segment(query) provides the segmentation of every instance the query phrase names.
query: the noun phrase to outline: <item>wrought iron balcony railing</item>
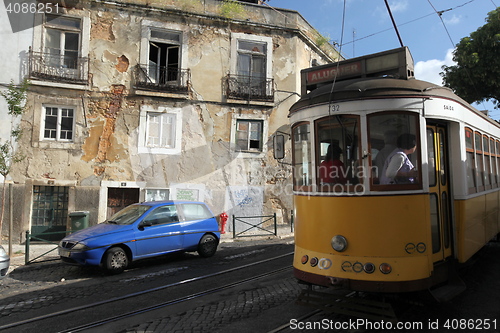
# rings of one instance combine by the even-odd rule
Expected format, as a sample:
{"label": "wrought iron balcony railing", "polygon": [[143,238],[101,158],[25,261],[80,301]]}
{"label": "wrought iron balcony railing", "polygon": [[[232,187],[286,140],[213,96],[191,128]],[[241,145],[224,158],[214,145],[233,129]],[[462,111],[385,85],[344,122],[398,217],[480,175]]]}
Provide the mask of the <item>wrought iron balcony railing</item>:
{"label": "wrought iron balcony railing", "polygon": [[89,65],[88,58],[84,57],[79,57],[75,55],[58,55],[47,53],[35,52],[30,49],[29,56],[29,77],[33,79],[40,79],[50,81],[79,84],[88,84],[88,71]]}
{"label": "wrought iron balcony railing", "polygon": [[274,94],[273,79],[259,78],[248,76],[228,74],[226,81],[226,96],[229,98],[235,99],[271,102],[274,100]]}
{"label": "wrought iron balcony railing", "polygon": [[135,88],[150,90],[161,92],[182,93],[187,93],[190,80],[190,69],[183,69],[153,65],[146,65],[140,64],[135,67],[134,74],[134,84]]}

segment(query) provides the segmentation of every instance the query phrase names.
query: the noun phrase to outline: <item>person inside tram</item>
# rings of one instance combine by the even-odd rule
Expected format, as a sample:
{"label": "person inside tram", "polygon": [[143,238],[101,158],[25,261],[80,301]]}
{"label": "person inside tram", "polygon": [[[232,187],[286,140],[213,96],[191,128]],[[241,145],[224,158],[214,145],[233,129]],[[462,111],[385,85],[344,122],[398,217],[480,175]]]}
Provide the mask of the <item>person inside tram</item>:
{"label": "person inside tram", "polygon": [[377,175],[380,175],[387,157],[397,148],[397,142],[398,134],[396,130],[389,130],[384,133],[384,146],[377,154],[374,163],[377,168]]}
{"label": "person inside tram", "polygon": [[410,184],[415,183],[418,173],[408,156],[416,151],[416,135],[406,133],[399,136],[397,140],[397,148],[392,151],[387,158],[382,169],[380,180],[380,184]]}
{"label": "person inside tram", "polygon": [[328,184],[335,183],[346,184],[346,176],[345,172],[344,163],[339,159],[342,153],[342,149],[337,145],[330,144],[328,147],[327,152],[325,159],[320,165],[319,171],[320,179],[322,184]]}

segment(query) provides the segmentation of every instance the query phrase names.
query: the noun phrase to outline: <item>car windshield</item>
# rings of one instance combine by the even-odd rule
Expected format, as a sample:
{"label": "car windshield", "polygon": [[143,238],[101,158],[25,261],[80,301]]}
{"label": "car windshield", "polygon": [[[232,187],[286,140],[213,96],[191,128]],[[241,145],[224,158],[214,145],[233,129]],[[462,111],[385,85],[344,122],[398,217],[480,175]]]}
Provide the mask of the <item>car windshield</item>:
{"label": "car windshield", "polygon": [[147,211],[152,207],[144,205],[132,205],[123,209],[117,213],[107,220],[108,224],[109,223],[124,225],[132,224],[135,221]]}

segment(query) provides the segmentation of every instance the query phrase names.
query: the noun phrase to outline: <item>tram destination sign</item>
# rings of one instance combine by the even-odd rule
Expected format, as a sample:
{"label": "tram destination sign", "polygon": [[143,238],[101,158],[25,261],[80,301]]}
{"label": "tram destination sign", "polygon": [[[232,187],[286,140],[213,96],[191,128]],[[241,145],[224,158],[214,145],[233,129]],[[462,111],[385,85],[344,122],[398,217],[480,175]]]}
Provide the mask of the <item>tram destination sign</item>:
{"label": "tram destination sign", "polygon": [[383,76],[390,76],[401,79],[408,79],[414,76],[414,68],[413,59],[407,47],[400,48],[360,57],[345,60],[320,66],[308,68],[301,71],[301,94],[303,95],[317,88],[322,85],[330,83],[334,81],[339,81],[356,78]]}

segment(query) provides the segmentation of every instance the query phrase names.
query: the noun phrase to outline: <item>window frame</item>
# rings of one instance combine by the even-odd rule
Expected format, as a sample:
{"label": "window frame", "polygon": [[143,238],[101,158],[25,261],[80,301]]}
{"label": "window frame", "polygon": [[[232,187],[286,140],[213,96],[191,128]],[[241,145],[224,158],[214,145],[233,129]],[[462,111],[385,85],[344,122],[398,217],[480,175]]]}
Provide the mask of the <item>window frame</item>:
{"label": "window frame", "polygon": [[[247,115],[233,114],[232,117],[231,132],[231,136],[230,140],[233,153],[239,157],[248,158],[252,158],[263,157],[267,152],[267,146],[265,140],[268,136],[268,120],[267,116],[263,115]],[[261,126],[260,149],[240,150],[238,148],[237,136],[238,134],[238,122],[241,121],[260,122]]]}
{"label": "window frame", "polygon": [[[313,126],[310,122],[306,121],[302,121],[294,124],[291,129],[292,152],[292,166],[293,188],[294,191],[307,192],[311,192],[314,183],[313,176],[313,163],[312,150],[312,130]],[[299,164],[296,163],[297,158],[296,147],[297,143],[303,141],[307,142],[308,151],[306,153],[308,154],[301,154],[301,156],[305,156],[309,159],[306,163],[308,169],[307,175],[308,175],[306,184],[298,184],[297,180],[299,179],[297,172],[296,165],[304,165],[304,160]],[[305,140],[295,140],[295,130],[300,127],[306,125],[308,126],[307,137]],[[299,136],[301,136],[305,133],[301,132]]]}
{"label": "window frame", "polygon": [[[143,105],[140,110],[138,140],[138,153],[140,154],[144,153],[149,154],[181,154],[182,134],[182,112],[180,108],[160,107],[155,107],[148,105]],[[171,134],[172,136],[173,147],[168,147],[148,146],[148,134],[149,129],[148,114],[163,114],[170,115],[175,118],[175,121],[171,123],[175,133]]]}
{"label": "window frame", "polygon": [[352,133],[357,140],[357,147],[355,150],[357,158],[349,161],[357,161],[357,165],[362,168],[361,148],[362,142],[360,128],[361,130],[361,116],[353,114],[336,114],[334,115],[328,115],[314,120],[314,140],[315,144],[314,151],[315,179],[312,183],[316,185],[319,192],[336,193],[340,195],[355,192],[356,185],[360,184],[364,184],[364,173],[359,170],[350,170],[351,166],[348,163],[348,153],[345,148],[346,142],[346,136],[342,133],[342,146],[339,145],[343,152],[342,159],[344,166],[342,170],[336,170],[337,172],[341,172],[347,175],[357,175],[361,174],[361,177],[357,177],[357,181],[350,182],[356,178],[351,179],[347,178],[345,185],[339,182],[330,184],[322,184],[320,171],[321,165],[321,146],[322,142],[319,136],[320,132],[320,126],[325,123],[331,122],[331,119],[337,120],[333,127],[338,127],[344,131],[345,127],[338,122],[338,117],[342,117],[344,119],[354,119],[356,126],[354,127],[356,131]]}
{"label": "window frame", "polygon": [[[40,129],[40,142],[52,142],[71,143],[75,143],[76,121],[76,116],[77,106],[71,106],[56,104],[42,104],[42,110],[41,114],[42,118]],[[62,128],[61,120],[63,116],[61,111],[64,109],[72,110],[73,114],[71,124],[71,139],[61,139],[61,126]],[[56,132],[56,138],[45,137],[46,126],[47,120],[47,108],[57,109]]]}
{"label": "window frame", "polygon": [[[414,166],[418,168],[418,183],[410,184],[386,184],[374,183],[375,178],[372,171],[370,172],[369,180],[370,190],[375,192],[382,191],[394,191],[417,190],[422,190],[424,181],[422,171],[423,158],[422,153],[421,120],[418,113],[405,110],[397,110],[393,111],[380,111],[368,114],[366,118],[367,135],[368,145],[368,151],[372,152],[373,148],[372,143],[372,132],[373,130],[370,124],[370,119],[377,116],[392,115],[407,115],[413,117],[415,122],[413,129],[416,133],[410,132],[410,133],[416,136],[417,147],[413,155],[418,157],[417,158],[418,165]],[[370,152],[369,167],[371,171],[374,167],[374,159],[371,158],[371,154]],[[401,134],[398,130],[398,136]]]}
{"label": "window frame", "polygon": [[231,73],[238,74],[238,49],[239,41],[248,41],[248,42],[264,44],[266,45],[265,64],[265,79],[272,77],[272,50],[273,42],[271,37],[262,36],[245,34],[246,33],[231,33],[231,58],[230,63],[231,69]]}

